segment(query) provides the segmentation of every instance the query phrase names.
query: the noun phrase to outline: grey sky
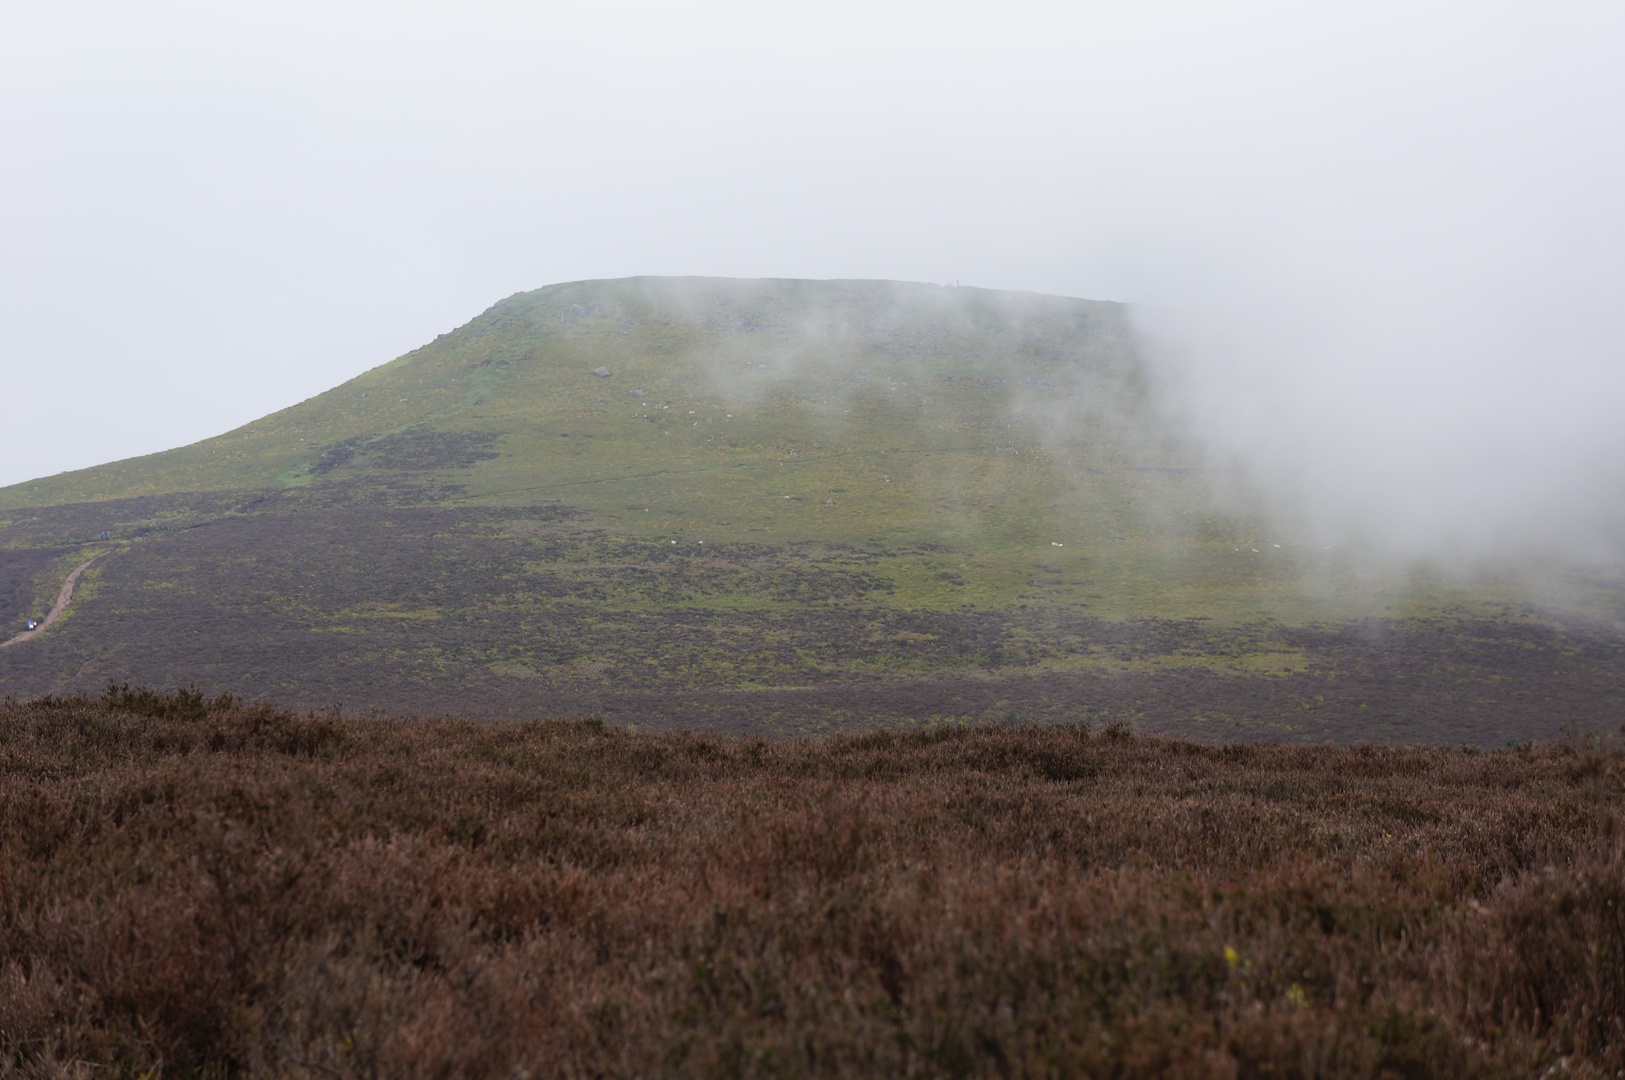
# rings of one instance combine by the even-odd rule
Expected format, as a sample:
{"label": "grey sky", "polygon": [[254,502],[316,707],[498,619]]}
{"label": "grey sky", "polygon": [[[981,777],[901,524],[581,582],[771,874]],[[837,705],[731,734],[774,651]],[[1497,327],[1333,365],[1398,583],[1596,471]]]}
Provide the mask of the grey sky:
{"label": "grey sky", "polygon": [[1285,497],[1306,499],[1326,527],[1372,522],[1418,551],[1452,528],[1470,545],[1545,513],[1583,531],[1589,495],[1619,481],[1625,456],[1625,336],[1618,307],[1625,290],[1625,7],[1615,3],[1052,3],[387,3],[7,2],[0,34],[0,391],[10,429],[0,453],[0,485],[197,440],[313,394],[427,341],[508,294],[557,281],[648,273],[940,280],[1136,302],[1144,310],[1181,408],[1219,453],[1238,457]]}

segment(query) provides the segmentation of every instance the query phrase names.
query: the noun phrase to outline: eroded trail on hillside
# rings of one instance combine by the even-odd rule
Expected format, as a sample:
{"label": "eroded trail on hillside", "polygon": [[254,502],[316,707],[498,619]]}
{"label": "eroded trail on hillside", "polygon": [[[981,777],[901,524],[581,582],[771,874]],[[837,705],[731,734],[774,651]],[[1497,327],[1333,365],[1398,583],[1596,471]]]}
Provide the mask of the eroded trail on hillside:
{"label": "eroded trail on hillside", "polygon": [[0,648],[5,648],[27,640],[42,632],[53,624],[65,610],[71,600],[77,582],[84,571],[108,552],[100,553],[76,567],[66,578],[53,605],[41,623],[32,630],[26,631],[0,643]]}

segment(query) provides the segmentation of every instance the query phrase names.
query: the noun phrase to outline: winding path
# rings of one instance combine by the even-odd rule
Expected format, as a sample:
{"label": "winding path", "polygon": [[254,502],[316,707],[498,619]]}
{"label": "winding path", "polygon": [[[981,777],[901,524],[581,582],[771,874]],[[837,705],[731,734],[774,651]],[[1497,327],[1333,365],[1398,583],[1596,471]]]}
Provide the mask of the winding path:
{"label": "winding path", "polygon": [[104,551],[76,567],[66,578],[51,609],[39,625],[32,630],[26,631],[0,643],[0,648],[5,648],[27,640],[42,632],[53,624],[65,610],[72,597],[75,586],[82,573],[93,563],[109,552]]}

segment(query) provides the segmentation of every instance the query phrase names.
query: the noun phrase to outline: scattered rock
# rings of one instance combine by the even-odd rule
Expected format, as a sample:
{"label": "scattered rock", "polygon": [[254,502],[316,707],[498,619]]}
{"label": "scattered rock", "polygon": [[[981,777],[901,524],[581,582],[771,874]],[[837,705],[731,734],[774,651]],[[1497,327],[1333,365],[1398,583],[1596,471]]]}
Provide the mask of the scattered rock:
{"label": "scattered rock", "polygon": [[641,398],[646,396],[646,391],[641,388],[636,388],[630,391],[631,396]]}
{"label": "scattered rock", "polygon": [[597,377],[606,378],[610,377],[612,373],[606,366],[600,366],[593,370],[592,374]]}

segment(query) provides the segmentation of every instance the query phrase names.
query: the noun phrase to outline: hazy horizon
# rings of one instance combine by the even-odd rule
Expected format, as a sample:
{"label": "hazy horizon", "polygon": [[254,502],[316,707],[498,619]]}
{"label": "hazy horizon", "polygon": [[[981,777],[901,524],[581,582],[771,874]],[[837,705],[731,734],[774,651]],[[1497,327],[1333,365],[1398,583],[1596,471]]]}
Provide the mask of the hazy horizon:
{"label": "hazy horizon", "polygon": [[1625,119],[1625,11],[1609,5],[1381,4],[1334,12],[1277,4],[1018,5],[993,16],[974,5],[564,5],[551,8],[297,3],[247,11],[169,0],[138,10],[98,1],[17,12],[0,47],[0,113],[9,132],[0,180],[0,382],[12,419],[0,486],[193,442],[306,398],[433,339],[509,294],[562,281],[650,274],[933,281],[1130,302],[1147,337],[1167,405],[1205,445],[1327,533],[1358,535],[1406,557],[1451,558],[1540,545],[1586,550],[1615,534],[1625,489],[1625,334],[1612,308],[1625,290],[1625,153],[1612,135]]}

